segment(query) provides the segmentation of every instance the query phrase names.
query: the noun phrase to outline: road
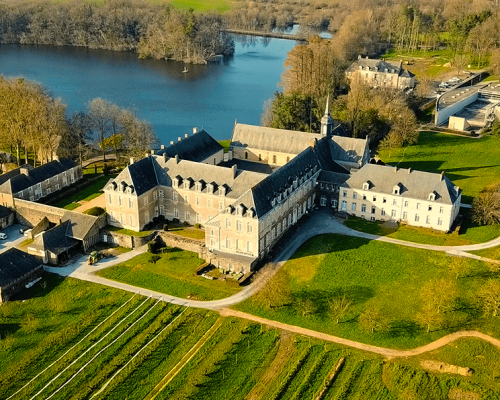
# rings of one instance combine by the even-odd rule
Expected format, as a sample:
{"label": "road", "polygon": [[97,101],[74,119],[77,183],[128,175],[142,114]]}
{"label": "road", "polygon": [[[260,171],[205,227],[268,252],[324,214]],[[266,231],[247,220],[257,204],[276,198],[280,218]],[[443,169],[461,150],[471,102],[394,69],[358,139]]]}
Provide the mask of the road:
{"label": "road", "polygon": [[24,226],[17,224],[7,227],[0,232],[7,234],[7,240],[0,240],[0,254],[9,249],[13,247],[18,247],[21,243],[27,239],[26,237],[19,233],[19,229]]}

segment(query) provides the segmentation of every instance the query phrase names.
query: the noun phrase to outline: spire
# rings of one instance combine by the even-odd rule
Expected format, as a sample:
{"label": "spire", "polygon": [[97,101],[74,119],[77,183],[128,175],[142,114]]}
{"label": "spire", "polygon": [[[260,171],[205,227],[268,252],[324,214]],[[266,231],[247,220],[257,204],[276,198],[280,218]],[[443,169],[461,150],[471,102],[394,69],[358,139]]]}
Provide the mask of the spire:
{"label": "spire", "polygon": [[328,95],[326,103],[325,114],[325,116],[330,116],[329,98],[329,95]]}
{"label": "spire", "polygon": [[325,113],[321,120],[321,134],[322,136],[331,137],[334,126],[334,122],[330,114],[329,99],[329,95],[328,95],[326,103]]}

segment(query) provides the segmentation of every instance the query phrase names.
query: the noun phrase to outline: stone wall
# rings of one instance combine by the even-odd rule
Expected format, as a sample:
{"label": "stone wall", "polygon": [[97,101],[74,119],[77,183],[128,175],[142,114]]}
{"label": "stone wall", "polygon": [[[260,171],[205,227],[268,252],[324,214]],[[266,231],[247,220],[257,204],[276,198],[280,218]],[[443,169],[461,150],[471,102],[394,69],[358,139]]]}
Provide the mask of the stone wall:
{"label": "stone wall", "polygon": [[19,199],[15,199],[15,206],[16,218],[19,223],[30,227],[34,227],[45,217],[47,217],[48,221],[57,224],[63,215],[68,210],[42,204]]}
{"label": "stone wall", "polygon": [[131,248],[135,248],[140,247],[147,244],[156,235],[156,231],[151,232],[150,234],[143,237],[126,235],[104,229],[100,231],[99,239],[101,242],[108,243],[113,243],[123,247]]}
{"label": "stone wall", "polygon": [[166,246],[179,248],[183,250],[194,252],[199,254],[200,258],[206,258],[203,257],[205,245],[205,241],[189,238],[163,231],[159,231],[158,235],[162,240]]}

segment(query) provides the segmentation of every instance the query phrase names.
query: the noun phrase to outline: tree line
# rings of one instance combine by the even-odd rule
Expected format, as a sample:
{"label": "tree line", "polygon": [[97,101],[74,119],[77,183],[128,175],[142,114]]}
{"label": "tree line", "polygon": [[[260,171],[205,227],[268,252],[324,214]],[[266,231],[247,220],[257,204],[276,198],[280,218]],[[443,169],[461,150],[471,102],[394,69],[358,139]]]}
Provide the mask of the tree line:
{"label": "tree line", "polygon": [[49,3],[4,5],[0,6],[0,44],[36,44],[64,46],[74,46],[121,51],[134,51],[139,53],[141,57],[152,57],[158,59],[169,59],[188,62],[205,63],[217,55],[227,56],[234,53],[234,44],[231,38],[222,31],[223,20],[220,14],[195,14],[192,10],[181,11],[167,5],[159,5],[139,0],[130,1],[108,0],[101,4],[79,0],[58,5]]}
{"label": "tree line", "polygon": [[114,151],[116,155],[141,156],[159,142],[150,124],[137,118],[133,110],[123,109],[112,103],[99,98],[93,100],[87,105],[87,110],[78,112],[66,117],[66,105],[58,99],[54,99],[44,87],[34,82],[27,81],[22,78],[5,78],[0,75],[0,145],[16,155],[18,165],[22,164],[21,153],[23,149],[25,158],[24,162],[28,163],[28,153],[32,154],[34,166],[53,160],[55,155],[66,157],[82,162],[86,155],[98,150],[105,156],[107,151]]}

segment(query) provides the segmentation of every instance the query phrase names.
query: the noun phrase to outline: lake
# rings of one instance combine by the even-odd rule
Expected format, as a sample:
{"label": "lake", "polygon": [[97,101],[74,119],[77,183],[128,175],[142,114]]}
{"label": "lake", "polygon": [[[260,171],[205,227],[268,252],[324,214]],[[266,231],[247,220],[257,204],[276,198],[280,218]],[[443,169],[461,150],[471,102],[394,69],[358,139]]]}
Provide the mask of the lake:
{"label": "lake", "polygon": [[[170,61],[139,60],[136,53],[118,52],[69,47],[0,45],[0,74],[7,76],[22,76],[30,80],[38,81],[68,105],[68,113],[85,110],[86,104],[97,96],[127,108],[134,108],[139,117],[150,122],[162,143],[167,144],[185,133],[191,133],[194,126],[205,129],[218,140],[230,138],[235,121],[250,124],[259,124],[265,100],[273,97],[273,93],[277,90],[287,53],[297,42],[287,40],[238,36],[236,42],[236,50],[234,56],[227,60],[206,65],[193,65]],[[185,65],[189,73],[182,73]]]}

